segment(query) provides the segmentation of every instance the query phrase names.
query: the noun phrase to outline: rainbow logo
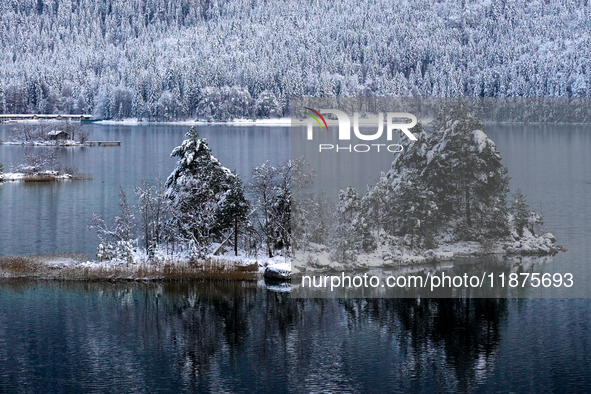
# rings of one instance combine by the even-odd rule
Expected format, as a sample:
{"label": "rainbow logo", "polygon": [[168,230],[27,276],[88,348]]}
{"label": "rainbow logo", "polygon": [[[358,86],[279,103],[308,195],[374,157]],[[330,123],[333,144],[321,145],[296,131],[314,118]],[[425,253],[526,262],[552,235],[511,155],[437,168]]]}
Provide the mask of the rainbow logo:
{"label": "rainbow logo", "polygon": [[[321,119],[324,124],[324,125],[328,131],[328,127],[326,122],[323,116],[317,111],[313,109],[308,107],[304,107],[305,109],[310,111],[314,113],[315,114],[313,114],[306,112],[305,114],[310,116],[314,119],[315,119],[319,126],[320,126],[321,130],[323,129],[322,122],[321,124],[320,119]],[[320,118],[319,120],[318,117]]]}

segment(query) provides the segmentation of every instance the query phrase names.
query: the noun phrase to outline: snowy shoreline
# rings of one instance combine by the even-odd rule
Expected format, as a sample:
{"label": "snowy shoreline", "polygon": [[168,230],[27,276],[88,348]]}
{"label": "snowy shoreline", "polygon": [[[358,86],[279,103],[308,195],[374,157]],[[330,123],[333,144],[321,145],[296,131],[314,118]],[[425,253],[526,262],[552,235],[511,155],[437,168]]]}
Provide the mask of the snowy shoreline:
{"label": "snowy shoreline", "polygon": [[52,147],[73,147],[92,146],[88,144],[70,140],[60,141],[57,142],[55,141],[3,141],[0,140],[0,145],[21,146],[29,146]]}
{"label": "snowy shoreline", "polygon": [[[235,119],[228,121],[211,121],[195,120],[159,121],[141,121],[136,118],[130,118],[119,120],[100,120],[90,123],[97,125],[139,126],[154,125],[193,126],[259,126],[282,127],[292,127],[292,120],[289,116],[284,118],[259,119],[255,120],[243,118]],[[480,121],[485,125],[511,125],[518,124],[541,125],[547,124],[545,122],[503,121],[485,121]],[[0,144],[11,145],[56,146],[55,141],[26,143],[5,141],[0,141]],[[58,146],[87,146],[85,144],[73,141],[67,141],[64,143],[59,141]],[[556,125],[589,125],[591,123],[581,122],[555,122]],[[40,120],[12,120],[5,123],[10,124],[37,122]],[[421,118],[423,125],[430,125],[434,118]],[[326,121],[331,125],[338,125],[337,121],[329,119]]]}
{"label": "snowy shoreline", "polygon": [[466,258],[479,258],[493,255],[499,257],[504,257],[508,258],[526,256],[534,258],[554,255],[568,250],[562,246],[555,244],[556,238],[550,233],[546,233],[540,236],[529,235],[518,240],[512,240],[498,241],[486,247],[477,241],[463,241],[441,245],[437,248],[424,251],[410,252],[404,249],[392,249],[388,247],[378,248],[374,253],[360,254],[354,262],[346,264],[331,260],[329,249],[322,245],[313,245],[310,251],[299,254],[293,261],[291,274],[297,274],[303,272],[318,272],[371,269],[394,268],[445,262]]}
{"label": "snowy shoreline", "polygon": [[0,182],[36,181],[60,181],[67,180],[84,179],[86,176],[68,174],[61,173],[56,171],[45,171],[31,174],[19,173],[0,173]]}
{"label": "snowy shoreline", "polygon": [[291,118],[256,119],[258,120],[246,119],[235,119],[231,121],[213,121],[211,122],[194,120],[176,121],[138,121],[137,119],[131,118],[132,119],[116,120],[104,120],[93,122],[93,124],[104,125],[124,125],[131,126],[154,125],[194,126],[209,126],[214,125],[237,126],[262,126],[285,127],[291,127]]}
{"label": "snowy shoreline", "polygon": [[[290,127],[292,121],[290,117],[286,117],[282,118],[262,119],[253,120],[251,119],[235,119],[231,121],[211,121],[213,122],[195,120],[173,121],[140,121],[136,118],[131,118],[120,120],[100,120],[90,123],[97,125],[120,125],[131,126],[154,125],[196,126],[226,125],[227,126],[262,126],[285,127]],[[38,122],[38,120],[13,120],[5,123],[8,124]],[[77,143],[78,145],[74,144],[66,146],[83,146],[83,144]],[[5,142],[3,143],[7,145],[16,143]],[[41,146],[46,146],[43,144],[38,144]],[[51,144],[55,145],[55,141]],[[20,143],[15,144],[19,145]]]}
{"label": "snowy shoreline", "polygon": [[273,258],[249,258],[241,256],[211,256],[203,260],[191,263],[186,259],[171,257],[165,260],[148,261],[144,259],[130,263],[119,260],[98,261],[86,259],[83,255],[67,254],[16,256],[0,256],[0,279],[66,280],[83,281],[163,281],[186,280],[229,280],[252,281],[260,280],[263,276],[267,277],[266,272],[278,271],[283,272],[286,276],[274,278],[287,280],[291,270],[290,260],[280,256]]}
{"label": "snowy shoreline", "polygon": [[170,256],[151,261],[145,258],[135,258],[132,263],[119,260],[111,260],[103,261],[89,260],[80,255],[66,254],[26,256],[0,256],[0,279],[66,280],[83,281],[164,281],[187,280],[226,280],[255,281],[264,278],[274,281],[289,281],[293,275],[308,272],[336,272],[348,270],[402,269],[471,258],[476,258],[494,255],[498,257],[517,258],[527,257],[535,259],[554,255],[567,249],[555,243],[555,238],[549,233],[539,236],[529,236],[513,242],[498,242],[484,251],[482,244],[472,241],[466,241],[443,245],[435,249],[413,254],[400,251],[391,251],[387,248],[379,248],[375,253],[359,255],[353,264],[342,264],[331,260],[328,248],[315,244],[313,253],[304,253],[295,260],[282,256],[277,256],[273,258],[236,256],[210,256],[195,263],[179,256]]}

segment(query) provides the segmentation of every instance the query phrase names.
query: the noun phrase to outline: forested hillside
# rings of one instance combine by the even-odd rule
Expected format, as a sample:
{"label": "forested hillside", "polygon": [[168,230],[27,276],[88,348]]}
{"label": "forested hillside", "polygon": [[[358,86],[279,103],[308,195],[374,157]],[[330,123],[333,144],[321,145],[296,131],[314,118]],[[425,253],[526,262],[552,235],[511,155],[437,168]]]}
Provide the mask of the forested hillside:
{"label": "forested hillside", "polygon": [[98,118],[113,119],[132,117],[155,120],[196,118],[219,119],[288,115],[290,96],[306,96],[590,96],[591,33],[590,6],[586,0],[561,1],[491,0],[464,1],[310,0],[255,1],[251,0],[1,0],[0,5],[0,113],[92,113]]}

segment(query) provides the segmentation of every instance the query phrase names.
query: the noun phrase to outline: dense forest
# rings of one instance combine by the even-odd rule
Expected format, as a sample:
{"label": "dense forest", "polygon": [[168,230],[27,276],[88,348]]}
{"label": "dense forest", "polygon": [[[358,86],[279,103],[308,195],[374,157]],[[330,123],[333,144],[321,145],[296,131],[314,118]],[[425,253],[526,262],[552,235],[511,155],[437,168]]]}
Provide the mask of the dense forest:
{"label": "dense forest", "polygon": [[588,0],[559,1],[491,0],[461,1],[349,1],[165,0],[8,0],[0,2],[0,113],[91,113],[102,119],[140,118],[149,120],[257,118],[289,115],[289,97],[306,96],[376,96],[493,97],[590,96],[591,24]]}

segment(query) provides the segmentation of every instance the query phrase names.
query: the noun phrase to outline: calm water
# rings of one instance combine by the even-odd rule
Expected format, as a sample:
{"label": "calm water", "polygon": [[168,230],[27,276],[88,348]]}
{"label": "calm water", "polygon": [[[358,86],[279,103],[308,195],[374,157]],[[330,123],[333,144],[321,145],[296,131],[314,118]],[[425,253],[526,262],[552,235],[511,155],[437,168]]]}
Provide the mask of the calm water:
{"label": "calm water", "polygon": [[[98,284],[15,282],[0,282],[0,392],[401,392],[591,392],[591,301],[586,299],[434,300],[297,300],[255,284]],[[95,148],[63,151],[64,161],[94,175],[93,181],[40,185],[6,184],[0,187],[0,253],[39,253],[79,246],[78,250],[93,251],[95,235],[85,230],[91,212],[115,213],[118,185],[131,192],[138,180],[168,175],[175,161],[167,158],[171,149],[182,141],[185,127],[114,127],[94,126],[93,139],[114,139],[124,141],[121,148]],[[591,283],[590,261],[591,209],[591,134],[588,126],[493,126],[486,131],[496,143],[510,172],[512,188],[521,187],[533,207],[544,211],[545,225],[569,250],[534,268],[542,272],[574,272],[576,281]],[[289,129],[214,127],[202,129],[223,164],[244,173],[265,159],[278,163],[289,156]],[[0,152],[2,163],[19,160],[25,148],[2,146]]]}
{"label": "calm water", "polygon": [[591,388],[591,304],[586,300],[445,300],[375,299],[371,300],[291,299],[288,294],[271,292],[254,284],[180,284],[32,283],[11,281],[0,284],[0,392],[12,393],[27,392],[229,392],[381,392],[589,392]]}

